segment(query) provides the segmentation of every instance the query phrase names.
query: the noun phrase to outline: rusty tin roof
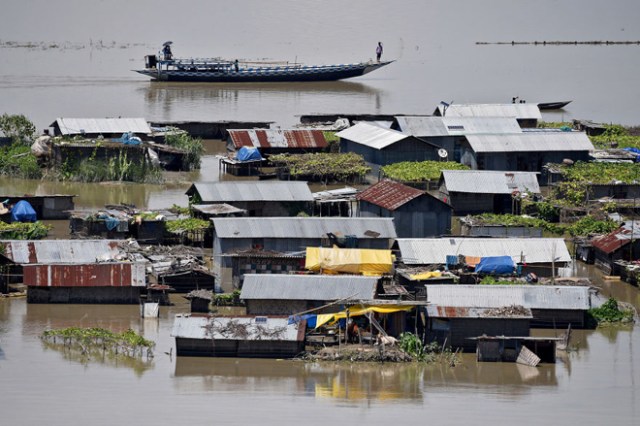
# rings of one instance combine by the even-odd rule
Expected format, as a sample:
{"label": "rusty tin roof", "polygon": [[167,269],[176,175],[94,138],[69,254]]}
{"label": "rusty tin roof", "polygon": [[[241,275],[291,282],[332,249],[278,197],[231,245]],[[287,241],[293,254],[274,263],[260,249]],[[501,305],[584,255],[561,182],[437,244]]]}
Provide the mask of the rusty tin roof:
{"label": "rusty tin roof", "polygon": [[327,142],[321,130],[296,129],[290,130],[268,129],[242,130],[229,130],[230,139],[235,148],[247,147],[266,148],[326,148]]}

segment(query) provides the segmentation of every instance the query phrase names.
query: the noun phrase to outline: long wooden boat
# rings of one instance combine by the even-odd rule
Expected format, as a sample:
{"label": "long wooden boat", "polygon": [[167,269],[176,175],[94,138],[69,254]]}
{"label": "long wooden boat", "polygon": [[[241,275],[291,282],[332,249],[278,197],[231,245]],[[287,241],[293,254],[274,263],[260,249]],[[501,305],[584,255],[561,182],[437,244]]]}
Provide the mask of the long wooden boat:
{"label": "long wooden boat", "polygon": [[541,110],[551,110],[560,109],[564,107],[573,101],[560,101],[558,102],[538,103],[538,108]]}
{"label": "long wooden boat", "polygon": [[316,81],[332,81],[361,76],[389,64],[394,61],[375,62],[371,61],[351,64],[319,65],[314,66],[286,63],[257,63],[228,61],[216,58],[212,59],[185,59],[157,60],[155,55],[147,55],[145,59],[145,70],[133,70],[158,81],[193,82],[293,82]]}

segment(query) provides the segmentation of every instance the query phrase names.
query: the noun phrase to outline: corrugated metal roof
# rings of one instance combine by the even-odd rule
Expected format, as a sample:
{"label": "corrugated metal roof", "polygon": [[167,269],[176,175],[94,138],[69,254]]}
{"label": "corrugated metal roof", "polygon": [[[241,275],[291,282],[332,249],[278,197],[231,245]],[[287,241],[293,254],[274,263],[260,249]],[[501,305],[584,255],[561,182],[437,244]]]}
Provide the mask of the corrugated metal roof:
{"label": "corrugated metal roof", "polygon": [[111,133],[119,133],[132,132],[138,134],[151,134],[151,129],[145,118],[57,118],[53,125],[57,124],[62,135],[94,134]]}
{"label": "corrugated metal roof", "polygon": [[207,215],[216,215],[237,214],[241,214],[246,213],[246,210],[237,208],[231,205],[224,203],[219,204],[214,204],[196,205],[194,204],[190,206],[194,210]]}
{"label": "corrugated metal roof", "polygon": [[425,192],[390,180],[385,179],[366,189],[355,197],[359,200],[363,200],[391,211],[395,210],[410,201],[426,193]]}
{"label": "corrugated metal roof", "polygon": [[511,117],[519,119],[534,119],[541,120],[542,116],[537,104],[521,103],[508,103],[506,104],[452,104],[447,107],[446,112],[444,107],[441,103],[434,112],[449,117]]}
{"label": "corrugated metal roof", "polygon": [[265,201],[302,202],[313,201],[313,195],[306,182],[296,181],[276,181],[272,182],[248,181],[222,182],[195,183],[188,189],[187,194],[193,194],[196,190],[202,201],[208,203],[219,203],[239,201]]}
{"label": "corrugated metal roof", "polygon": [[134,241],[122,240],[6,240],[0,242],[4,248],[3,256],[18,264],[24,264],[39,263],[43,264],[62,263],[78,264],[109,260],[119,259],[127,247],[138,248],[138,243]]}
{"label": "corrugated metal roof", "polygon": [[571,262],[571,256],[563,239],[559,238],[462,238],[450,237],[452,238],[397,239],[403,262],[407,265],[418,265],[445,264],[447,255],[461,255],[482,257],[495,256],[511,256],[515,263],[521,262],[521,254],[527,264],[538,263],[550,263],[554,257],[556,262]]}
{"label": "corrugated metal roof", "polygon": [[427,299],[431,304],[444,306],[461,307],[497,308],[516,305],[531,309],[557,309],[586,310],[591,308],[589,286],[557,286],[535,285],[457,285],[433,285],[427,287]]}
{"label": "corrugated metal roof", "polygon": [[585,132],[522,132],[524,133],[481,135],[467,135],[466,138],[473,150],[477,153],[506,152],[547,152],[570,151],[593,151],[594,147]]}
{"label": "corrugated metal roof", "polygon": [[461,306],[443,306],[430,304],[425,307],[427,311],[428,316],[434,318],[488,318],[486,319],[497,318],[527,319],[534,318],[529,308],[522,308],[522,312],[508,313],[510,312],[500,312],[495,308],[459,307]]}
{"label": "corrugated metal roof", "polygon": [[348,300],[372,300],[375,296],[377,284],[379,277],[369,277],[353,275],[294,275],[272,274],[245,274],[240,298],[246,300],[298,300],[331,301],[343,299]]}
{"label": "corrugated metal roof", "polygon": [[612,253],[616,251],[630,243],[632,239],[635,240],[640,240],[640,221],[630,221],[624,223],[616,230],[604,236],[596,237],[592,240],[592,246],[608,254]]}
{"label": "corrugated metal roof", "polygon": [[260,148],[323,148],[327,146],[327,142],[321,130],[298,129],[292,130],[268,129],[242,130],[234,130],[228,129],[231,141],[235,148],[240,148],[244,146]]}
{"label": "corrugated metal roof", "polygon": [[[195,339],[240,340],[256,340],[297,341],[299,337],[297,323],[289,325],[287,318],[258,317],[222,317],[192,316],[185,314],[180,314],[175,316],[171,337]],[[239,334],[234,334],[232,330],[238,330]],[[230,327],[232,322],[234,326]],[[220,333],[224,330],[224,334]]]}
{"label": "corrugated metal roof", "polygon": [[449,193],[455,192],[468,193],[499,194],[511,194],[515,191],[539,194],[540,190],[537,178],[537,173],[533,172],[512,172],[496,171],[462,170],[443,170],[442,175],[446,188]]}
{"label": "corrugated metal roof", "polygon": [[383,149],[401,140],[408,138],[409,135],[396,131],[384,128],[365,122],[359,122],[353,126],[336,133],[338,137],[349,140],[356,143],[378,149]]}
{"label": "corrugated metal roof", "polygon": [[432,137],[474,134],[515,133],[523,132],[522,131],[516,119],[511,117],[441,117],[435,116],[431,117],[423,116],[398,116],[396,119],[400,128],[403,133],[419,137]]}
{"label": "corrugated metal roof", "polygon": [[360,239],[378,238],[383,239],[393,239],[397,236],[392,218],[345,218],[333,217],[329,218],[281,217],[251,217],[247,218],[212,218],[216,235],[221,238],[320,238],[328,233],[345,236],[354,235]]}

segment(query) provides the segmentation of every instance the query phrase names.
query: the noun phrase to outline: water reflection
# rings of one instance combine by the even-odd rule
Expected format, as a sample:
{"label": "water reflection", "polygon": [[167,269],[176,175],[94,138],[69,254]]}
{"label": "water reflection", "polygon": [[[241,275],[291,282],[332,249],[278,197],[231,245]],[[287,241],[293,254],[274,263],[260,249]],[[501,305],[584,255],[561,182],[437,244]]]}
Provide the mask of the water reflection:
{"label": "water reflection", "polygon": [[324,399],[337,399],[346,402],[379,401],[399,400],[408,401],[422,401],[423,397],[422,373],[424,366],[413,364],[356,364],[308,363],[300,361],[286,361],[243,359],[217,359],[177,357],[175,368],[175,387],[182,392],[235,392],[238,388],[249,389],[253,392],[284,392]]}

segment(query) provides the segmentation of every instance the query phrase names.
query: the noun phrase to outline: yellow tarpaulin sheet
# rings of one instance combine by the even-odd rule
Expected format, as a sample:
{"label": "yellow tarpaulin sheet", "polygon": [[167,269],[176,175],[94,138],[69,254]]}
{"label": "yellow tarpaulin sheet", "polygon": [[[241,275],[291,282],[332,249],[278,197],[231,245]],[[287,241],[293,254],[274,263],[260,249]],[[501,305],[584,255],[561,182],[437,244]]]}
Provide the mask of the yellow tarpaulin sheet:
{"label": "yellow tarpaulin sheet", "polygon": [[[404,311],[409,311],[415,308],[412,306],[402,306],[384,305],[364,306],[358,305],[349,308],[349,317],[360,316],[367,314],[365,313],[374,312],[384,314],[386,314]],[[317,315],[316,325],[315,329],[327,323],[331,323],[347,317],[347,310],[331,314],[323,314]]]}
{"label": "yellow tarpaulin sheet", "polygon": [[356,249],[307,247],[305,268],[311,271],[333,274],[343,273],[360,274],[371,276],[378,276],[384,274],[391,273],[393,266],[393,256],[390,250]]}
{"label": "yellow tarpaulin sheet", "polygon": [[425,272],[417,274],[410,275],[410,279],[413,280],[424,280],[439,277],[443,274],[439,271],[431,271],[429,272]]}

